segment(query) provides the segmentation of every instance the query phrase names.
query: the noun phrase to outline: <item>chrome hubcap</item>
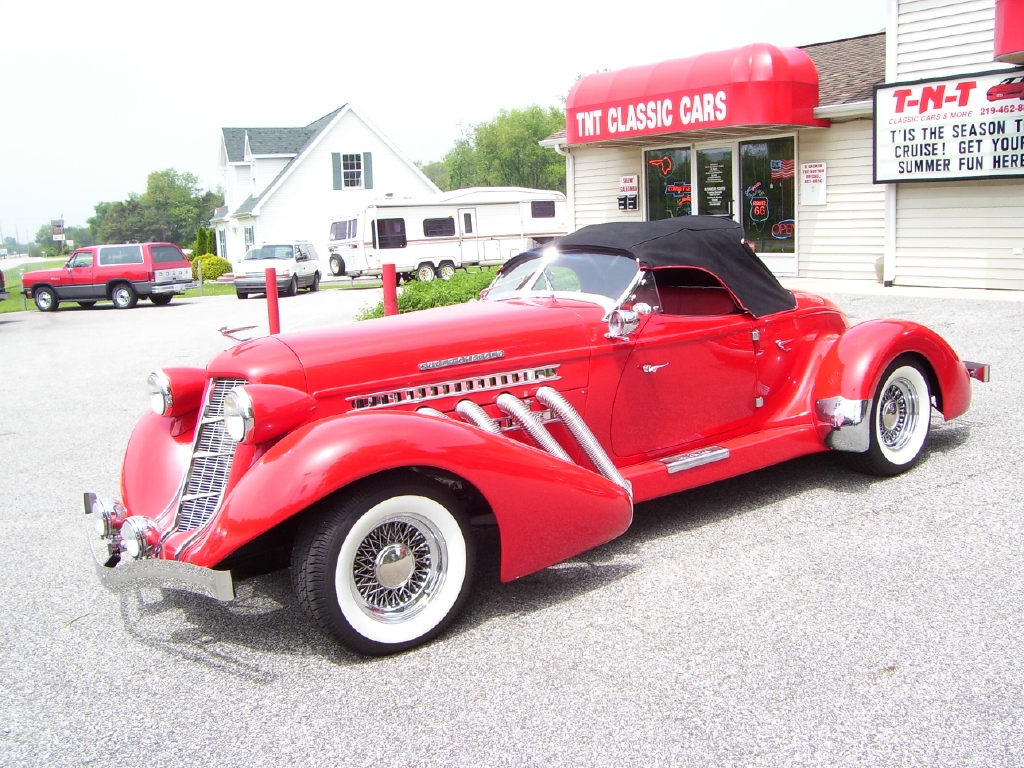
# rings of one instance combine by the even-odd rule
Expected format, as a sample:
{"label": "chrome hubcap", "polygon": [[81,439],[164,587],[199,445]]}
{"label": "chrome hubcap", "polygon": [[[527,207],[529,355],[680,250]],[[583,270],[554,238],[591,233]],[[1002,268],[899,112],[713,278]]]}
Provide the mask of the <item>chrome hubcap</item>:
{"label": "chrome hubcap", "polygon": [[372,530],[362,541],[356,551],[352,569],[354,592],[364,611],[382,621],[389,622],[406,620],[420,611],[444,582],[446,567],[444,551],[440,535],[428,521],[417,516],[403,516],[387,519]]}
{"label": "chrome hubcap", "polygon": [[882,395],[878,410],[879,436],[884,445],[891,450],[899,450],[905,447],[913,437],[919,419],[920,409],[916,392],[909,382],[902,377],[891,381]]}
{"label": "chrome hubcap", "polygon": [[52,302],[52,298],[49,293],[43,292],[38,295],[38,302],[40,306],[47,309],[51,306]]}
{"label": "chrome hubcap", "polygon": [[397,589],[403,586],[408,582],[416,567],[416,558],[411,549],[404,543],[395,543],[387,546],[378,553],[375,563],[375,575],[380,584],[389,589]]}

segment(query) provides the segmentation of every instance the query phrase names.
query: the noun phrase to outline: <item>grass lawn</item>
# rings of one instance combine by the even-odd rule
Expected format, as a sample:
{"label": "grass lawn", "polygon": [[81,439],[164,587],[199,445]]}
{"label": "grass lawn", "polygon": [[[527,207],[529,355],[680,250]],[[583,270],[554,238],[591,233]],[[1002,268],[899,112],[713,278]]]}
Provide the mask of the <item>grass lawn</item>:
{"label": "grass lawn", "polygon": [[[22,269],[29,271],[58,267],[64,264],[66,260],[51,260],[13,268],[4,271],[7,289],[10,296],[7,300],[0,302],[0,313],[15,312],[23,311],[23,298],[20,292],[22,287],[20,276]],[[234,295],[235,291],[233,283],[220,283],[210,282],[203,285],[203,297],[211,296]],[[363,282],[356,285],[351,285],[347,282],[341,283],[325,283],[321,284],[321,290],[344,290],[380,287],[380,283],[370,284]],[[174,297],[193,298],[200,297],[199,289],[195,288]],[[25,308],[30,311],[38,311],[33,300],[26,300]]]}

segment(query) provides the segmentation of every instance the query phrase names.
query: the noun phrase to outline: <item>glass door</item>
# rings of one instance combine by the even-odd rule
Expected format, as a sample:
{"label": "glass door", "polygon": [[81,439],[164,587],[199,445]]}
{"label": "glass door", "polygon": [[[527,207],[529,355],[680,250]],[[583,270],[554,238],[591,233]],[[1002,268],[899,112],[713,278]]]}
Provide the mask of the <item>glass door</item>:
{"label": "glass door", "polygon": [[733,217],[734,207],[733,162],[733,147],[696,149],[697,188],[697,214],[704,215]]}

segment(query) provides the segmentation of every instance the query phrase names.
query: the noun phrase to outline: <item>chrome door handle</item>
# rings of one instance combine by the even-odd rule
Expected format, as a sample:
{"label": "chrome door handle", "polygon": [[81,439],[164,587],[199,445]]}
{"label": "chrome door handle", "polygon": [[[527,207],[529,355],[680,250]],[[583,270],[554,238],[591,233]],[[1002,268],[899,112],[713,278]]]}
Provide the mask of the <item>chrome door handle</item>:
{"label": "chrome door handle", "polygon": [[663,363],[665,364],[655,365],[646,364],[642,366],[643,372],[648,373],[652,373],[656,372],[660,369],[667,366],[670,363]]}

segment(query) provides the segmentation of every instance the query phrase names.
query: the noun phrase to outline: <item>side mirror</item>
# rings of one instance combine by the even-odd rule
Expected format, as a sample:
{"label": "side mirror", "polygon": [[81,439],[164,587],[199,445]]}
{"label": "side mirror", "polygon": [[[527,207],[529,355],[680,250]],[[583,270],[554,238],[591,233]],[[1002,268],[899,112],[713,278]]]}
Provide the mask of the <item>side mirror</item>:
{"label": "side mirror", "polygon": [[608,318],[608,324],[609,330],[605,337],[611,339],[625,340],[635,331],[638,326],[640,317],[638,313],[630,310],[617,309],[612,311]]}

